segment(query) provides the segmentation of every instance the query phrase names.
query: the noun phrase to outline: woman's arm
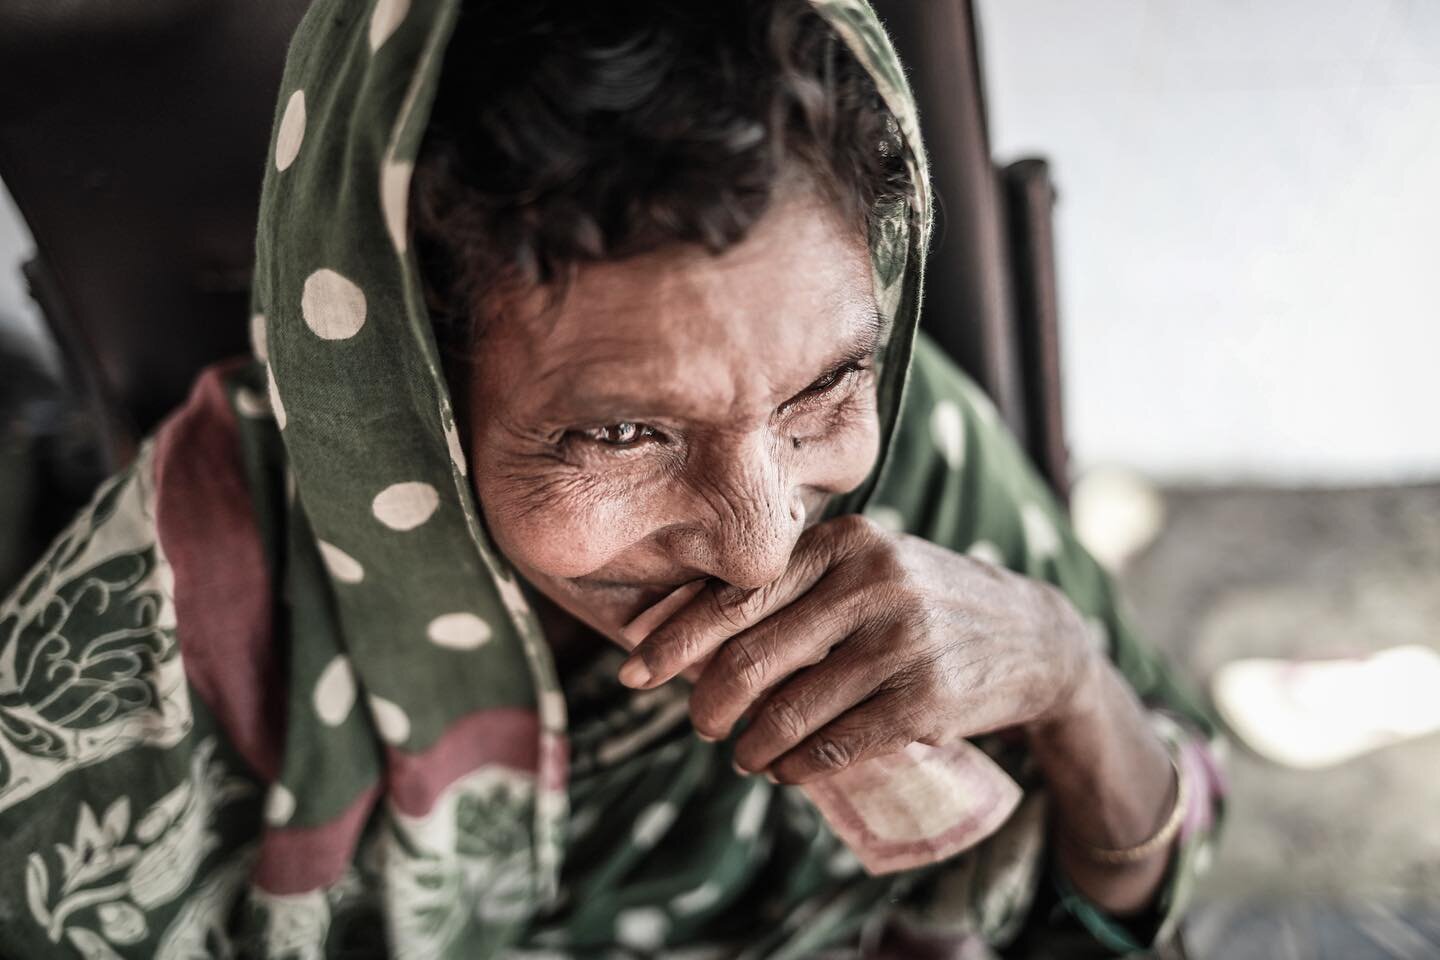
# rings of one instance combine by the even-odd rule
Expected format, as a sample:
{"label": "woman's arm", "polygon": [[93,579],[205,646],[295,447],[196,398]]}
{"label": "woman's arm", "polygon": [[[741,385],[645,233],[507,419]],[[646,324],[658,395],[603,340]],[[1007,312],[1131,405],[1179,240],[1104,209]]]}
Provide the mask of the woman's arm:
{"label": "woman's arm", "polygon": [[[1170,861],[1168,848],[1122,868],[1081,861],[1147,840],[1171,818],[1176,784],[1154,708],[1188,720],[1190,729],[1208,730],[1204,717],[1174,685],[1157,657],[1134,640],[1118,610],[1109,579],[1077,542],[1056,503],[971,385],[922,343],[895,450],[879,493],[876,523],[841,516],[806,530],[780,579],[757,590],[708,587],[643,641],[621,673],[622,681],[641,688],[663,683],[693,663],[710,658],[689,699],[692,724],[707,739],[727,738],[741,716],[753,717],[733,749],[742,771],[765,771],[782,783],[803,783],[913,742],[938,744],[1009,728],[1028,740],[1035,768],[1024,779],[1045,790],[1056,824],[1054,892],[1101,949],[1121,953],[1154,936],[1154,925],[1178,903],[1176,883],[1163,884]],[[1048,906],[1035,915],[1034,933],[1069,936]],[[1024,866],[997,887],[1008,895],[1034,883],[1035,872]],[[1184,876],[1194,831],[1183,837],[1174,879]],[[1036,847],[1011,844],[1002,855],[1035,862]],[[1119,922],[1111,913],[1146,915]],[[998,926],[986,936],[1012,937]]]}
{"label": "woman's arm", "polygon": [[1078,687],[1071,705],[1054,718],[1028,729],[1029,746],[1053,797],[1052,835],[1058,864],[1078,891],[1109,912],[1123,915],[1144,910],[1154,901],[1174,851],[1173,840],[1134,862],[1111,865],[1084,851],[1084,847],[1118,850],[1132,848],[1158,835],[1180,802],[1179,779],[1164,744],[1159,740],[1134,692],[1108,661],[1096,656],[1086,681]]}

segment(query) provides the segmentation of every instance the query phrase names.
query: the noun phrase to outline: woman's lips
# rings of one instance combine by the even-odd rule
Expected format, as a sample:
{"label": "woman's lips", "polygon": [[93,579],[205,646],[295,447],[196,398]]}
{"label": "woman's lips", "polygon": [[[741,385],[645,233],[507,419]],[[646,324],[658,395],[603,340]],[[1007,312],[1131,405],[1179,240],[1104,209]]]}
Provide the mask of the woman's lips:
{"label": "woman's lips", "polygon": [[670,583],[627,583],[611,581],[577,579],[571,582],[582,589],[586,594],[610,608],[616,627],[629,623],[640,614],[666,598],[680,587],[689,583],[704,582],[702,578]]}
{"label": "woman's lips", "polygon": [[693,599],[705,585],[706,579],[702,578],[687,582],[673,589],[662,599],[650,606],[628,623],[621,631],[621,637],[632,647],[638,644],[656,628]]}

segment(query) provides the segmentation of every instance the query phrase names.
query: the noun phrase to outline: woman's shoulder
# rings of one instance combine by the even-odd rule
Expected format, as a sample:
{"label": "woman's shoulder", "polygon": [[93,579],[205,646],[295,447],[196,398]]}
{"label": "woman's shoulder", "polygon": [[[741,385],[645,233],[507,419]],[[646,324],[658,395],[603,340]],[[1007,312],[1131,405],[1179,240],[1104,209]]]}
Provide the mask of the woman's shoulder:
{"label": "woman's shoulder", "polygon": [[252,728],[254,718],[229,717],[223,705],[253,704],[255,691],[236,687],[264,673],[266,649],[255,638],[268,638],[274,592],[269,544],[275,536],[257,508],[255,459],[245,448],[246,388],[229,369],[213,368],[199,379],[190,399],[141,445],[133,461],[102,484],[9,594],[0,598],[0,814],[82,770],[141,747],[169,750],[187,736],[203,706],[191,694],[216,705],[226,730]]}

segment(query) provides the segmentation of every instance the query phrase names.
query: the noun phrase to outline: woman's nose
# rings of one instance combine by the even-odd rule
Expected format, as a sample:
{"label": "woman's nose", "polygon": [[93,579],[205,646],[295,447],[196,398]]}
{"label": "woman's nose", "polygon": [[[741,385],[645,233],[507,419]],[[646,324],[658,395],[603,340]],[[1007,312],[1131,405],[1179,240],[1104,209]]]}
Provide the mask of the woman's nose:
{"label": "woman's nose", "polygon": [[707,540],[710,547],[705,565],[709,574],[737,587],[753,590],[774,581],[785,571],[797,540],[805,527],[805,510],[799,489],[790,484],[785,466],[768,460],[740,464],[733,477],[712,489],[707,498],[713,500]]}

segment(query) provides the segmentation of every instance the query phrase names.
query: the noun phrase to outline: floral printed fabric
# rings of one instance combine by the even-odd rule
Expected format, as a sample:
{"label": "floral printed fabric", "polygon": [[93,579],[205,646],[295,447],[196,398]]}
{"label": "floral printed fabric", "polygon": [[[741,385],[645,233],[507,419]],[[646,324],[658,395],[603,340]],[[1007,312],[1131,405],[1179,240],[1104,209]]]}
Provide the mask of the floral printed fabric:
{"label": "floral printed fabric", "polygon": [[[707,744],[690,734],[683,689],[631,692],[614,680],[619,651],[606,651],[575,676],[559,677],[521,586],[484,534],[406,235],[409,177],[460,0],[318,0],[294,39],[278,105],[257,239],[253,358],[212,367],[126,471],[108,482],[0,608],[0,953],[28,957],[857,957],[1067,943],[1101,956],[1128,949],[1127,930],[1070,895],[1048,910],[1043,793],[1019,745],[996,736],[982,742],[1029,791],[1018,813],[988,842],[949,861],[887,877],[868,877],[799,792],[733,773],[726,744]],[[915,332],[930,216],[928,176],[904,75],[869,6],[859,0],[812,0],[870,70],[906,137],[913,193],[871,236],[878,303],[896,321],[879,384],[889,458],[862,489],[838,505],[1060,584],[1093,621],[1095,633],[1183,751],[1199,758],[1208,723],[1125,627],[1107,583],[975,388]],[[1173,913],[1210,841],[1214,790],[1201,790],[1161,911],[1146,937]],[[1215,783],[1198,758],[1194,783]]]}

